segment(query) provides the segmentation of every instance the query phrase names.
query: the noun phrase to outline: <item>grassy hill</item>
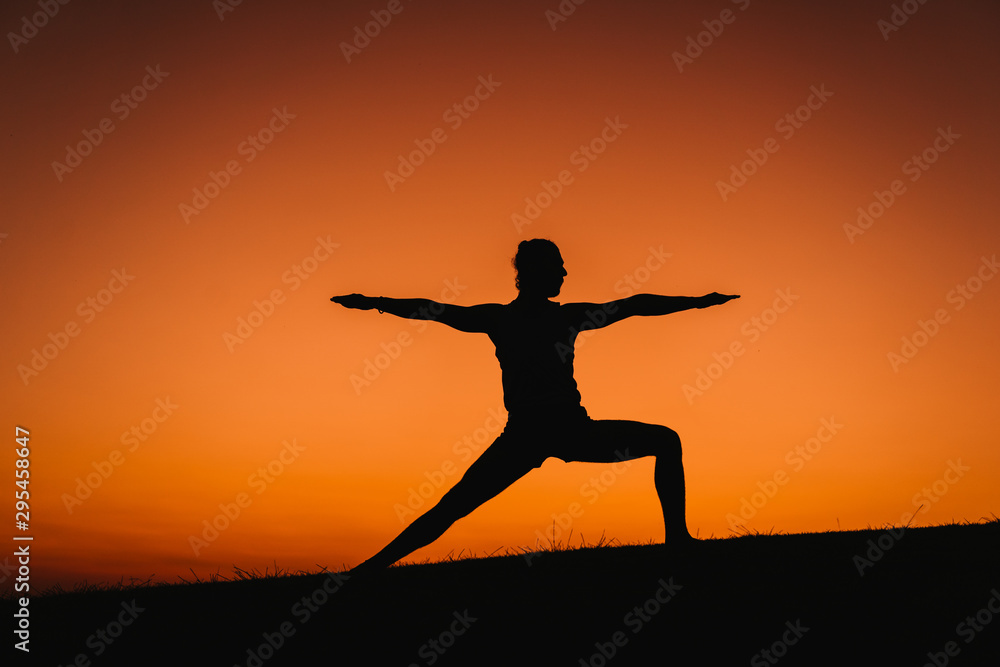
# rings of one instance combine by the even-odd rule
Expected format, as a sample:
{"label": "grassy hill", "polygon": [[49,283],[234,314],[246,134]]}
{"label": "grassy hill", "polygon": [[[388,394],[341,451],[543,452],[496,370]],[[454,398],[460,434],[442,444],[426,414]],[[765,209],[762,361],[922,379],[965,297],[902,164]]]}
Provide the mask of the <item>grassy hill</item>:
{"label": "grassy hill", "polygon": [[[660,545],[597,547],[398,567],[364,579],[318,574],[45,594],[31,599],[32,660],[13,664],[64,665],[209,665],[253,667],[280,665],[788,665],[1000,665],[1000,521],[987,523],[789,535],[756,535],[705,541],[687,553],[675,554]],[[4,617],[10,622],[11,600],[3,600]]]}

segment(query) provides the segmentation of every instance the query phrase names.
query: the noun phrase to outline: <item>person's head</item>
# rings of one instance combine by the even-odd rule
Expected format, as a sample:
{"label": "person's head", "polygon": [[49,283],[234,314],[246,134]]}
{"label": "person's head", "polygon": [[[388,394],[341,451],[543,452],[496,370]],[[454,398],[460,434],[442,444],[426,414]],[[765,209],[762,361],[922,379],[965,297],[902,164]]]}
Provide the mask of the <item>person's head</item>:
{"label": "person's head", "polygon": [[515,256],[511,261],[516,271],[515,286],[521,293],[550,298],[559,294],[566,271],[557,245],[548,239],[537,238],[520,242]]}

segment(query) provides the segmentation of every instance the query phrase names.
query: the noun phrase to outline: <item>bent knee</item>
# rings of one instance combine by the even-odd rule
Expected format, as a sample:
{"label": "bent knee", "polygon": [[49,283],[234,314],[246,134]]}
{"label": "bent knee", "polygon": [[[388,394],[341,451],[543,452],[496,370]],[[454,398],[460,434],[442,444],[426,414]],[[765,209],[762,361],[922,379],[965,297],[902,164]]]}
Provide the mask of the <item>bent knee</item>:
{"label": "bent knee", "polygon": [[680,457],[682,453],[681,441],[677,432],[672,429],[664,426],[661,432],[661,446],[665,455],[670,456],[675,456]]}
{"label": "bent knee", "polygon": [[636,439],[626,451],[628,459],[649,456],[672,458],[679,458],[681,454],[681,443],[679,435],[673,430],[668,427],[660,425],[650,425],[643,433],[642,437]]}

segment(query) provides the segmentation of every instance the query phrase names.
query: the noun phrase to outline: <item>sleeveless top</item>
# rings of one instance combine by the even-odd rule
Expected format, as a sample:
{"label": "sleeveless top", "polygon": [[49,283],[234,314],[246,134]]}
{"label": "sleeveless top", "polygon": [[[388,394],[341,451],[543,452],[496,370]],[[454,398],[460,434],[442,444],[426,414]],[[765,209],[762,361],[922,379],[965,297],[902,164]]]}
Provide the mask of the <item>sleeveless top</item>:
{"label": "sleeveless top", "polygon": [[580,409],[581,395],[573,375],[574,345],[580,323],[570,321],[569,310],[552,301],[529,306],[514,301],[503,306],[500,315],[487,333],[496,348],[496,356],[501,367],[505,407],[511,415]]}

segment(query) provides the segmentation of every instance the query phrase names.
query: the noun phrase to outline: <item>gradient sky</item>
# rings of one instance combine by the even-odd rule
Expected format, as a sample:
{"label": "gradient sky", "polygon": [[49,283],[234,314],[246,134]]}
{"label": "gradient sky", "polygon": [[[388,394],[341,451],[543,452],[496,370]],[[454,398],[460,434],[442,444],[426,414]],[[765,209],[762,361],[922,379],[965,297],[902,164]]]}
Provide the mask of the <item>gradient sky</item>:
{"label": "gradient sky", "polygon": [[[345,293],[440,299],[466,305],[514,298],[511,258],[520,239],[545,236],[560,245],[569,275],[559,301],[607,301],[639,292],[687,295],[732,291],[743,298],[717,308],[621,322],[578,343],[576,376],[590,415],[666,424],[679,432],[685,447],[689,527],[704,538],[748,530],[797,532],[899,525],[928,525],[988,517],[999,511],[997,429],[1000,303],[996,117],[1000,10],[993,1],[907,4],[916,13],[895,15],[892,2],[587,2],[557,22],[557,2],[246,2],[220,14],[220,2],[67,4],[29,28],[37,2],[5,3],[3,217],[0,227],[3,424],[30,429],[34,585],[154,577],[158,580],[243,569],[350,567],[377,551],[416,515],[440,497],[500,429],[504,417],[499,372],[488,337],[335,306],[328,297]],[[550,461],[412,557],[418,560],[563,542],[663,539],[649,458],[627,467]],[[389,20],[360,48],[345,48],[374,16]]]}

